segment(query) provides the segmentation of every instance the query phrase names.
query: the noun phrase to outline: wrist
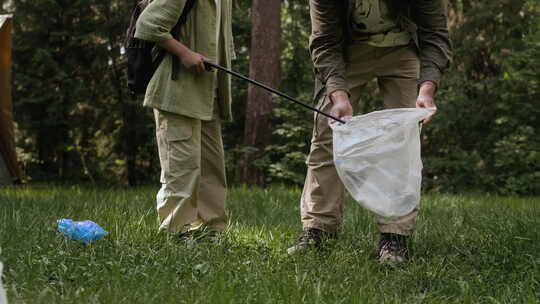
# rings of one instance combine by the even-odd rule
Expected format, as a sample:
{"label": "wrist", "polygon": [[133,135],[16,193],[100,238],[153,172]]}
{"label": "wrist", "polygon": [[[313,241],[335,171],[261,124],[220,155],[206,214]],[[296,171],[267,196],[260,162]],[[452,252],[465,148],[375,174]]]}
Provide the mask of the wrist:
{"label": "wrist", "polygon": [[185,47],[182,47],[178,49],[177,56],[182,59],[190,56],[192,52],[189,48]]}
{"label": "wrist", "polygon": [[420,84],[419,95],[427,95],[433,97],[437,89],[437,85],[432,81],[425,81]]}
{"label": "wrist", "polygon": [[334,104],[339,103],[345,102],[349,102],[348,93],[342,90],[338,90],[333,92],[330,95],[330,99]]}

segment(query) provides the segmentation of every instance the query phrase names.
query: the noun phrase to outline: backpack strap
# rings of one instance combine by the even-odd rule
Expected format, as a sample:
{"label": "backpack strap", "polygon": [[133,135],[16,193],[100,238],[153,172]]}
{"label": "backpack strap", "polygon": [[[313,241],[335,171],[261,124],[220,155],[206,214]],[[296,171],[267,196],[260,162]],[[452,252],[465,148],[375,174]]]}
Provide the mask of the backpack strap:
{"label": "backpack strap", "polygon": [[[176,39],[178,36],[181,25],[182,26],[187,22],[187,18],[190,12],[194,6],[196,2],[196,0],[187,0],[183,11],[178,21],[171,31],[172,36]],[[177,80],[180,68],[180,62],[178,57],[173,54],[171,54],[173,58],[172,59],[172,68],[171,79],[173,80]]]}

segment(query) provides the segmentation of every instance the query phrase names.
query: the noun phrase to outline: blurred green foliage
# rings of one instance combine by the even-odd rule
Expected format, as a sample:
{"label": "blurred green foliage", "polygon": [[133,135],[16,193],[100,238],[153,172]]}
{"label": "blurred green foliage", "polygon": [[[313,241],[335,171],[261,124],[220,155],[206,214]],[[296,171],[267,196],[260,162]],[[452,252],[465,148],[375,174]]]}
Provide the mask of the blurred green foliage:
{"label": "blurred green foliage", "polygon": [[540,62],[540,4],[536,1],[501,1],[491,2],[469,1],[453,1],[450,17],[455,56],[452,68],[446,73],[444,86],[439,93],[439,111],[436,121],[425,127],[424,153],[425,181],[427,188],[443,191],[457,191],[467,189],[479,189],[508,194],[540,194],[540,188],[540,135],[539,83],[540,73],[537,67]]}
{"label": "blurred green foliage", "polygon": [[[135,1],[112,1],[16,0],[2,10],[14,13],[14,96],[17,127],[17,143],[27,176],[35,180],[87,181],[126,184],[157,183],[159,170],[154,135],[154,126],[151,111],[141,107],[141,101],[128,96],[124,86],[125,59],[121,51],[121,45],[131,9]],[[492,1],[452,0],[449,4],[449,17],[455,56],[450,70],[446,73],[437,97],[439,109],[436,119],[423,128],[424,189],[441,192],[471,190],[481,190],[506,194],[540,194],[540,70],[540,2],[533,0],[510,0]],[[274,130],[271,144],[262,158],[251,164],[265,169],[267,182],[302,184],[305,174],[305,156],[309,150],[313,113],[276,97],[277,106],[271,118]],[[307,102],[312,99],[313,78],[308,48],[310,25],[307,1],[287,1],[283,2],[282,66],[281,91]],[[233,79],[235,120],[223,126],[229,180],[235,183],[242,155],[250,149],[242,145],[247,89],[246,83]],[[234,32],[237,56],[233,68],[244,75],[248,74],[250,38],[250,0],[237,0],[234,7]],[[365,112],[380,109],[381,102],[374,82],[370,83],[365,90]]]}

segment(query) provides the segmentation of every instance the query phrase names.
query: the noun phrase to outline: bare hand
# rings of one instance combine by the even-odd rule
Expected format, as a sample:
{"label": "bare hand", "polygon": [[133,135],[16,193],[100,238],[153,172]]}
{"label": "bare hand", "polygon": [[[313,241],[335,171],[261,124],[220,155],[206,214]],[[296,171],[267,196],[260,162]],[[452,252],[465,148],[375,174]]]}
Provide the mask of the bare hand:
{"label": "bare hand", "polygon": [[[434,98],[436,87],[435,83],[430,81],[426,81],[421,84],[418,97],[416,103],[416,108],[433,108],[436,112],[436,104]],[[435,113],[423,120],[424,125],[425,124],[431,121],[434,117]]]}
{"label": "bare hand", "polygon": [[158,45],[166,50],[171,53],[177,55],[181,62],[184,67],[196,73],[201,73],[205,71],[205,67],[204,63],[205,57],[193,51],[187,47],[179,41],[175,39],[168,39],[159,42]]}
{"label": "bare hand", "polygon": [[[353,109],[350,103],[349,98],[347,93],[343,91],[336,91],[331,94],[330,98],[333,104],[329,114],[340,119],[352,117],[353,113]],[[335,123],[336,121],[332,119],[329,123]]]}
{"label": "bare hand", "polygon": [[205,60],[207,60],[206,58],[198,53],[194,52],[190,50],[187,50],[180,58],[182,65],[188,69],[196,73],[202,73],[206,71],[204,63]]}

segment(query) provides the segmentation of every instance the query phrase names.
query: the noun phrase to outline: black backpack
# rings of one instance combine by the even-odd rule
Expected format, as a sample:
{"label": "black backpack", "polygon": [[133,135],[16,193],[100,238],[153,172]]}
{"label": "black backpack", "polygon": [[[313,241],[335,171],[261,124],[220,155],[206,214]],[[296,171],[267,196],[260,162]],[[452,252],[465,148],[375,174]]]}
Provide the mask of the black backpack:
{"label": "black backpack", "polygon": [[[133,10],[129,27],[128,28],[124,46],[127,56],[127,63],[128,69],[127,76],[129,93],[136,94],[145,93],[148,84],[154,73],[163,59],[167,52],[160,48],[155,59],[152,55],[152,51],[156,45],[154,42],[147,41],[135,38],[136,22],[143,10],[147,7],[151,0],[140,0]],[[189,13],[197,0],[187,0],[185,7],[178,21],[171,31],[173,37],[177,37],[181,26],[185,24]],[[171,80],[177,80],[180,66],[179,60],[177,56],[173,55],[172,66]]]}

